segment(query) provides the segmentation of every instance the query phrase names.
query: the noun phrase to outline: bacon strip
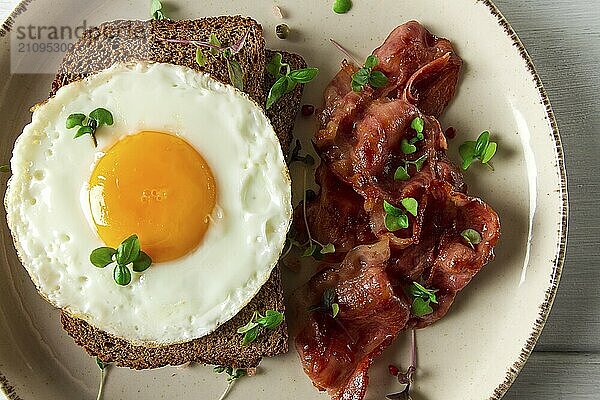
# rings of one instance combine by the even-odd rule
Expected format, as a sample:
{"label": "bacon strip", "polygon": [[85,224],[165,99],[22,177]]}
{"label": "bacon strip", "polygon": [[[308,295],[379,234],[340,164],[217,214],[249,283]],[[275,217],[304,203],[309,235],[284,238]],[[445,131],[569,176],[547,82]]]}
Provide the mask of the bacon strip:
{"label": "bacon strip", "polygon": [[410,315],[410,307],[404,294],[396,292],[386,272],[387,263],[390,257],[389,245],[385,240],[370,246],[360,246],[349,252],[344,261],[338,268],[329,269],[313,277],[306,288],[314,305],[319,303],[323,292],[334,287],[341,312],[335,319],[323,312],[314,312],[310,315],[309,322],[297,336],[295,343],[305,371],[318,389],[327,391],[333,399],[363,399],[368,382],[367,372],[372,362],[406,325]]}
{"label": "bacon strip", "polygon": [[[345,62],[324,93],[324,107],[319,116],[319,126],[313,142],[322,162],[317,171],[316,181],[320,186],[319,194],[306,203],[306,219],[313,236],[322,243],[334,243],[337,252],[325,261],[343,261],[338,265],[326,265],[305,285],[303,298],[317,304],[326,289],[334,289],[341,309],[335,320],[329,313],[314,312],[306,316],[306,323],[296,338],[296,347],[306,372],[318,389],[327,390],[333,399],[363,399],[368,382],[368,370],[373,361],[394,339],[402,329],[423,328],[440,319],[448,312],[456,295],[493,256],[493,249],[499,238],[500,226],[497,214],[481,200],[467,195],[462,173],[446,156],[447,140],[437,119],[454,96],[462,63],[448,40],[435,37],[419,24],[413,21],[395,29],[374,53],[380,59],[377,68],[389,76],[388,86],[377,89],[367,87],[358,94],[350,88],[351,76],[358,68]],[[419,204],[417,216],[409,216],[409,228],[389,233],[384,224],[383,200],[398,206],[405,197],[415,198]],[[438,290],[433,313],[420,317],[410,314],[412,300],[405,291],[415,280]],[[415,154],[405,155],[401,150],[401,142],[416,137],[410,123],[417,117],[425,120],[424,139],[417,142]],[[472,248],[460,236],[467,227],[481,232],[482,241]],[[407,166],[410,180],[394,180],[396,167]],[[422,157],[427,157],[419,170],[411,163]],[[295,217],[303,220],[303,207],[299,207]]]}

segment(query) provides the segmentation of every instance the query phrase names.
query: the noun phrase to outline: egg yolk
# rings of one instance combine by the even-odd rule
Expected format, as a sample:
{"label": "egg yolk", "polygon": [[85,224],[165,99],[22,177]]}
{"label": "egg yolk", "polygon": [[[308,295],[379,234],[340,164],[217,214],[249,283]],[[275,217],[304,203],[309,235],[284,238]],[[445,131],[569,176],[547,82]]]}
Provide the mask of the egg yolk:
{"label": "egg yolk", "polygon": [[134,233],[138,235],[142,249],[156,262],[173,260],[185,255],[200,244],[209,226],[210,218],[216,203],[216,189],[214,177],[206,161],[190,144],[176,136],[160,132],[144,131],[124,138],[111,147],[100,159],[94,169],[89,182],[89,198],[92,217],[98,233],[107,246],[117,248],[122,241]]}

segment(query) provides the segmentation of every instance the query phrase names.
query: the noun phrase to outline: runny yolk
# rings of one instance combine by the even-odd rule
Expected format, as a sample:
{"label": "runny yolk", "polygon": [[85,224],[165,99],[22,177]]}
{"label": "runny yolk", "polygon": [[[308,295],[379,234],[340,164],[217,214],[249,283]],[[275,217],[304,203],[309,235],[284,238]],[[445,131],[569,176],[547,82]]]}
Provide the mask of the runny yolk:
{"label": "runny yolk", "polygon": [[89,182],[89,198],[92,216],[99,235],[106,245],[116,249],[125,238],[137,233],[143,250],[156,262],[173,260],[185,255],[200,244],[208,228],[211,214],[216,202],[215,180],[207,163],[193,147],[179,137],[159,132],[144,131],[124,138],[111,147],[95,166]]}

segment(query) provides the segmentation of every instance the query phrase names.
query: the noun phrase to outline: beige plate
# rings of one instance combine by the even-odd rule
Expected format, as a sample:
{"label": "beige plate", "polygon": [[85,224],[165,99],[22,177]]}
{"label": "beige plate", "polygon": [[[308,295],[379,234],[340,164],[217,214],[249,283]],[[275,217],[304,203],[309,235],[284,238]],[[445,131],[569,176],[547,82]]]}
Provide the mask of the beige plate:
{"label": "beige plate", "polygon": [[[311,65],[320,67],[320,77],[308,87],[304,102],[319,104],[323,89],[336,70],[342,57],[327,39],[334,38],[362,58],[378,45],[396,25],[415,18],[439,35],[452,39],[466,64],[458,95],[444,116],[443,123],[457,128],[458,138],[451,142],[450,156],[456,161],[458,143],[475,137],[481,130],[489,129],[500,145],[493,173],[477,164],[466,175],[471,192],[487,200],[500,213],[503,234],[495,261],[486,267],[458,298],[449,316],[433,326],[418,332],[419,366],[414,399],[498,399],[503,395],[529,355],[547,317],[557,286],[565,250],[567,211],[566,180],[560,139],[548,100],[526,51],[504,18],[489,1],[461,0],[377,1],[356,0],[351,13],[339,17],[332,12],[329,0],[278,0],[294,33],[287,42],[276,39],[273,28],[282,21],[273,16],[272,1],[224,1],[172,0],[178,8],[169,14],[175,19],[235,13],[252,16],[263,24],[269,46],[283,48],[303,54]],[[34,399],[94,399],[100,373],[94,362],[60,329],[59,313],[40,298],[17,258],[3,219],[0,270],[0,385],[11,398]],[[224,376],[214,374],[211,367],[196,366],[184,369],[170,368],[141,372],[113,368],[108,375],[106,399],[217,399],[226,384]],[[24,75],[10,74],[10,35],[0,38],[0,161],[7,162],[15,138],[30,119],[29,106],[46,97],[52,77],[48,75]],[[27,11],[14,19],[15,27],[34,21],[37,25],[74,24],[86,19],[88,26],[110,19],[148,17],[148,0],[121,1],[37,0],[27,6]],[[322,399],[302,371],[294,351],[287,355],[264,361],[256,377],[244,379],[232,389],[229,399]],[[385,371],[390,362],[406,365],[408,337],[402,336],[373,366],[367,398],[380,400],[399,387]],[[299,121],[295,132],[307,142],[313,122]],[[286,270],[287,293],[303,278]],[[3,189],[7,177],[1,176]]]}

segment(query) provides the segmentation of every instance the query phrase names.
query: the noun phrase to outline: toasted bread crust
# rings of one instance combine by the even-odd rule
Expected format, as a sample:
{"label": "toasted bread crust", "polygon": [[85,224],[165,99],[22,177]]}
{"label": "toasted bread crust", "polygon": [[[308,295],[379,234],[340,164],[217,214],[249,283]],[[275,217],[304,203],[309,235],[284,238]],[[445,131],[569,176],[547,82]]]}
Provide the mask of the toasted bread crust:
{"label": "toasted bread crust", "polygon": [[[245,46],[236,56],[244,72],[244,89],[254,100],[263,105],[274,78],[265,73],[265,60],[270,60],[274,52],[265,50],[261,27],[253,19],[227,16],[183,21],[112,21],[86,31],[82,37],[66,55],[52,84],[51,96],[62,86],[109,67],[117,62],[147,61],[164,62],[182,65],[207,72],[224,83],[229,83],[228,71],[222,64],[211,59],[204,67],[199,67],[195,60],[195,46],[165,42],[159,38],[195,40],[205,40],[213,31],[224,44],[233,43],[248,31],[250,33]],[[92,356],[96,356],[104,362],[134,369],[144,369],[195,362],[244,368],[257,367],[262,357],[274,356],[288,351],[288,334],[285,322],[276,330],[263,332],[256,341],[247,346],[241,346],[241,335],[237,333],[237,328],[246,324],[255,310],[262,311],[269,309],[284,312],[283,292],[279,267],[277,266],[266,283],[252,301],[234,317],[211,334],[188,342],[157,347],[137,346],[124,339],[113,336],[62,310],[61,317],[63,327],[71,337]],[[287,94],[267,112],[286,155],[289,150],[295,118],[299,109],[303,90],[302,85],[298,85],[295,90]],[[294,69],[306,67],[305,61],[298,55],[282,52],[284,58]]]}

